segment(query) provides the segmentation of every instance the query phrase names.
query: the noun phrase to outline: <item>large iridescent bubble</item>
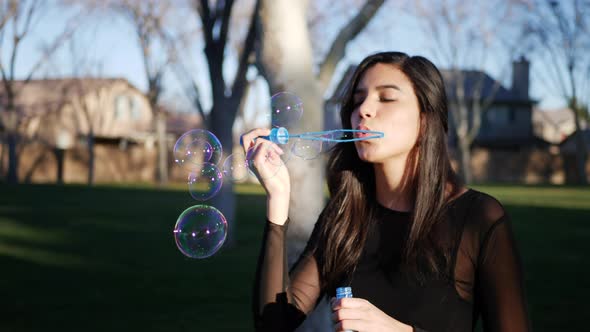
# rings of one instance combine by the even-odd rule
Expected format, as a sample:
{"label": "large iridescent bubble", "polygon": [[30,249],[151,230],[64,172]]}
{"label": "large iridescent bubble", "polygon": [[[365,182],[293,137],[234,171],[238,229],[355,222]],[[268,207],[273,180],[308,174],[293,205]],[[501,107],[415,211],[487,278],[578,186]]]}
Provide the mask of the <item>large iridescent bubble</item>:
{"label": "large iridescent bubble", "polygon": [[209,257],[215,254],[222,246],[227,236],[228,225],[226,219],[220,211],[213,207],[206,205],[196,205],[190,207],[181,213],[177,220],[173,231],[176,244],[181,253],[188,257],[200,259]]}
{"label": "large iridescent bubble", "polygon": [[236,182],[240,182],[244,181],[248,178],[249,172],[248,163],[245,156],[244,152],[237,152],[227,157],[223,164],[222,172],[224,178]]}
{"label": "large iridescent bubble", "polygon": [[176,163],[185,169],[192,172],[201,168],[202,163],[218,164],[222,155],[222,148],[221,144],[215,135],[206,130],[200,129],[194,129],[183,134],[177,141],[173,150],[175,161]]}
{"label": "large iridescent bubble", "polygon": [[287,92],[281,92],[271,96],[271,112],[270,117],[271,127],[275,128],[282,127],[286,127],[288,128],[298,123],[303,113],[303,104],[300,98],[294,94]]}
{"label": "large iridescent bubble", "polygon": [[188,175],[188,180],[189,194],[196,200],[201,201],[205,201],[211,198],[217,194],[221,187],[223,182],[223,178],[222,173],[215,164],[205,162],[197,166],[200,166]]}

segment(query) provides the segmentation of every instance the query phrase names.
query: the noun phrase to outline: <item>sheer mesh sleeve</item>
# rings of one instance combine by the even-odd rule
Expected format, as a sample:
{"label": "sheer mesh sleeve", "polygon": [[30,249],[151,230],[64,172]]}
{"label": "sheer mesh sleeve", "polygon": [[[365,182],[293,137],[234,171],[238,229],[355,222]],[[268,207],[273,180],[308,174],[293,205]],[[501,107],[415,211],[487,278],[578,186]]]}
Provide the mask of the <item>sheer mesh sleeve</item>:
{"label": "sheer mesh sleeve", "polygon": [[513,331],[517,332],[530,330],[530,324],[528,319],[524,291],[522,267],[520,258],[510,224],[509,218],[500,204],[495,200],[490,200],[484,203],[484,213],[483,217],[487,222],[486,232],[480,233],[481,244],[477,264],[475,290],[475,303],[481,312],[484,331]]}
{"label": "sheer mesh sleeve", "polygon": [[[288,222],[282,227],[267,220],[263,235],[263,242],[258,261],[255,279],[253,302],[254,317],[256,330],[261,331],[292,331],[303,322],[306,316],[316,305],[320,297],[321,291],[319,273],[316,259],[310,252],[308,245],[290,273],[287,268],[286,241],[285,241]],[[313,233],[310,242],[314,238]]]}

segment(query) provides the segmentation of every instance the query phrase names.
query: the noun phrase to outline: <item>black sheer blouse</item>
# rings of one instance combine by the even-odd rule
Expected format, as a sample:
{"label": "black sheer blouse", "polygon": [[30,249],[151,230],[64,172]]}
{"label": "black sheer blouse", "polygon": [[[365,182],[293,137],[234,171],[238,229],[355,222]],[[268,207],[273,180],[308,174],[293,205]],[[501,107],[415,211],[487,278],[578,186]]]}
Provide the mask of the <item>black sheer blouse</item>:
{"label": "black sheer blouse", "polygon": [[[416,331],[472,331],[481,315],[484,331],[530,331],[525,301],[521,263],[508,216],[500,203],[489,195],[470,189],[449,204],[447,221],[439,231],[452,254],[448,277],[435,277],[417,282],[400,269],[402,251],[410,221],[410,213],[391,210],[380,206],[375,222],[370,223],[371,227],[363,252],[350,281],[355,297],[364,298],[390,316],[406,324],[413,326]],[[259,257],[254,289],[253,311],[257,330],[272,331],[293,331],[325,295],[335,296],[321,286],[317,255],[306,249],[291,271],[287,271],[285,239],[287,224],[280,226],[267,221],[264,232],[262,249]],[[315,241],[318,225],[309,240]]]}

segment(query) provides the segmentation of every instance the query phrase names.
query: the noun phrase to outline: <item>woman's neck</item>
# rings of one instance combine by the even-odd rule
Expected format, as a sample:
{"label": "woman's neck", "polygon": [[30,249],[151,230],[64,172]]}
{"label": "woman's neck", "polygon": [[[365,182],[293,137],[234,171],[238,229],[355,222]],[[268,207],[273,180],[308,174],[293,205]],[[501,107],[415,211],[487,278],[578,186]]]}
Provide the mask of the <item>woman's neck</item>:
{"label": "woman's neck", "polygon": [[389,160],[385,163],[374,164],[374,168],[376,185],[376,197],[378,202],[385,207],[393,210],[402,211],[410,211],[413,207],[413,203],[411,183],[407,173],[405,175],[406,163],[405,158],[401,158],[394,160]]}

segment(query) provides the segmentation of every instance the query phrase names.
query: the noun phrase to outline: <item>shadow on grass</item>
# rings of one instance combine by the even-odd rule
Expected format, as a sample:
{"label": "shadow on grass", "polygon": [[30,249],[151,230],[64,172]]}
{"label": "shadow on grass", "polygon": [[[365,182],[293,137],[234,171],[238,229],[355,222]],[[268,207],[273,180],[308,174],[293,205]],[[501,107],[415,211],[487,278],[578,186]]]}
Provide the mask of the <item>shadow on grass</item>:
{"label": "shadow on grass", "polygon": [[[194,202],[184,190],[166,190],[62,186],[0,186],[0,263],[2,270],[0,281],[0,309],[3,315],[0,325],[1,331],[120,331],[251,330],[250,293],[264,217],[264,197],[259,195],[238,195],[238,226],[237,245],[233,248],[222,248],[219,253],[206,260],[193,260],[182,256],[174,244],[172,229],[179,214]],[[590,279],[590,262],[585,253],[590,252],[590,203],[584,208],[544,206],[538,203],[527,205],[525,200],[504,200],[511,217],[525,266],[526,289],[535,331],[581,330],[586,327],[585,316],[590,309],[587,299],[590,293],[583,285]]]}
{"label": "shadow on grass", "polygon": [[3,276],[0,280],[1,311],[3,315],[0,325],[1,331],[79,331],[81,326],[86,331],[107,331],[140,330],[144,331],[250,329],[250,292],[262,227],[264,206],[264,198],[256,195],[238,195],[239,237],[235,248],[223,248],[213,257],[203,260],[187,259],[177,249],[171,232],[179,214],[187,207],[195,204],[186,191],[168,190],[39,186],[0,187],[0,262]]}

